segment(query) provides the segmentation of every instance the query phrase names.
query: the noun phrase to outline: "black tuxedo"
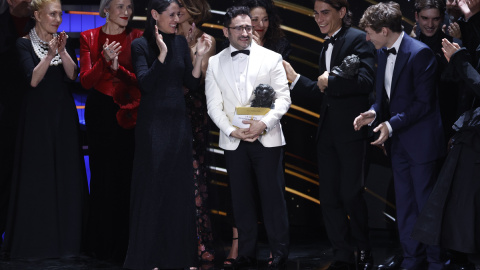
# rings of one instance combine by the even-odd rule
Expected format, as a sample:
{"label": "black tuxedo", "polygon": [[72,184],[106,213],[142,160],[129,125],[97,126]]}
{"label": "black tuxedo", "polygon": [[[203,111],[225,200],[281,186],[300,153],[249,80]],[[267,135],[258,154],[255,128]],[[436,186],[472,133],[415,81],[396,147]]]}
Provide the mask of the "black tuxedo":
{"label": "black tuxedo", "polygon": [[[330,69],[336,66],[340,66],[345,57],[355,54],[360,58],[361,63],[358,75],[351,79],[342,78],[331,73],[328,80],[328,86],[323,95],[318,87],[317,82],[301,76],[292,90],[292,96],[299,95],[310,97],[319,97],[321,101],[319,125],[317,133],[317,148],[320,188],[320,198],[323,216],[328,235],[333,247],[335,259],[342,261],[353,262],[353,251],[352,246],[348,239],[353,238],[360,249],[370,249],[368,237],[367,210],[365,202],[362,196],[367,130],[355,131],[353,125],[354,118],[369,108],[369,94],[373,92],[374,70],[374,47],[366,41],[364,32],[351,28],[344,27],[335,36],[336,40],[333,46]],[[328,45],[324,44],[321,48],[319,66],[319,75],[323,74],[327,70],[324,56]],[[350,221],[346,218],[350,215]]]}

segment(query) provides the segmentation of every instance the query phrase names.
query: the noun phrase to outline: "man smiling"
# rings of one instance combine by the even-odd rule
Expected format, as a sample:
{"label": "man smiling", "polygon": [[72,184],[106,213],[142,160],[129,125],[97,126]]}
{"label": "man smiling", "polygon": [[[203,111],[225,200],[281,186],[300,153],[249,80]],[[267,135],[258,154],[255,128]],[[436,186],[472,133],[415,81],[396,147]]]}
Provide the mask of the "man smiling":
{"label": "man smiling", "polygon": [[420,33],[417,38],[433,50],[438,64],[436,76],[436,81],[441,82],[438,86],[438,96],[443,127],[444,129],[445,141],[444,145],[447,146],[449,139],[453,136],[454,131],[451,127],[456,120],[464,110],[459,110],[459,106],[463,103],[469,104],[470,102],[458,99],[466,94],[458,95],[465,90],[458,89],[458,83],[444,80],[441,75],[449,63],[442,52],[442,41],[444,38],[452,42],[453,38],[449,36],[442,31],[443,21],[445,13],[445,4],[443,0],[415,0],[415,16]]}
{"label": "man smiling", "polygon": [[[325,227],[334,252],[334,261],[328,269],[369,269],[373,267],[370,243],[368,238],[367,209],[363,195],[365,155],[367,132],[366,128],[356,132],[351,128],[351,124],[357,114],[368,108],[368,96],[373,90],[374,66],[374,47],[365,41],[365,33],[350,27],[352,14],[349,10],[349,3],[345,0],[316,0],[314,4],[314,18],[321,32],[325,37],[325,41],[321,49],[319,64],[319,76],[317,80],[311,80],[295,72],[289,63],[284,62],[288,79],[292,81],[291,93],[293,97],[300,96],[319,99],[320,117],[316,140],[318,162],[320,190],[319,194]],[[353,54],[360,58],[360,66],[357,74],[351,78],[344,78],[340,76],[336,76],[330,71],[336,66],[340,66],[343,60]],[[355,260],[354,253],[356,248],[358,256],[358,268],[354,264]]]}

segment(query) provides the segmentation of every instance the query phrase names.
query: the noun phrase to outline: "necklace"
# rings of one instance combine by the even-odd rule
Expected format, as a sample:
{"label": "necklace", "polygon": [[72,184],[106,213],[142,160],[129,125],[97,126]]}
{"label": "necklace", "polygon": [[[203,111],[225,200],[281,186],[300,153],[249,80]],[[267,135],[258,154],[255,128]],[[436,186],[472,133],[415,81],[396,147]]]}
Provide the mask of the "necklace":
{"label": "necklace", "polygon": [[[40,39],[37,34],[35,28],[36,27],[33,27],[29,34],[30,39],[32,43],[33,48],[37,56],[41,59],[43,59],[47,56],[49,48],[49,43]],[[63,63],[58,53],[58,50],[56,50],[56,54],[54,58],[50,61],[50,66],[54,65],[56,66]],[[57,38],[57,33],[53,34],[53,38]]]}

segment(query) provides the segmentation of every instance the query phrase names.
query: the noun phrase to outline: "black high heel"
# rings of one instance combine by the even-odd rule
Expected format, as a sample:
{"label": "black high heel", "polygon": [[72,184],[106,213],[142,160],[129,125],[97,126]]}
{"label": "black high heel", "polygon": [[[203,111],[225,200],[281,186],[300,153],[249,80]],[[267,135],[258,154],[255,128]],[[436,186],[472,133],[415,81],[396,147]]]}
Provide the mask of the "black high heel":
{"label": "black high heel", "polygon": [[[225,259],[223,264],[224,268],[233,268],[233,264],[236,259],[237,258],[227,258]],[[232,240],[238,240],[238,236],[237,238],[232,238]]]}

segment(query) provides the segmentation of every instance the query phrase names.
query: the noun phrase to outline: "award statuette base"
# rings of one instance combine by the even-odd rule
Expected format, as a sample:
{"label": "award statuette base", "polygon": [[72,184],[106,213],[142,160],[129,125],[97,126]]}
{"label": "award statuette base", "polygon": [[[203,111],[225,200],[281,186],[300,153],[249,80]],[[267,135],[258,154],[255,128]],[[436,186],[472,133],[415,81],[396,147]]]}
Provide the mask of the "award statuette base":
{"label": "award statuette base", "polygon": [[232,125],[237,128],[249,128],[250,126],[251,125],[242,123],[242,121],[247,120],[261,120],[265,114],[266,115],[270,110],[270,108],[258,107],[236,107],[235,114],[232,120]]}

